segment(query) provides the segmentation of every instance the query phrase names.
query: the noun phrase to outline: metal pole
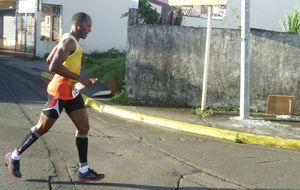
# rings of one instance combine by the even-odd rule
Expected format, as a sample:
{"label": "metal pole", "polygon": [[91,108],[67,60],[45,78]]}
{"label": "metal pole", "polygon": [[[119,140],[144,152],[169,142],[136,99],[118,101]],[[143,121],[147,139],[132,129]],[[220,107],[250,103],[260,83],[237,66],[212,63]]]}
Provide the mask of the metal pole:
{"label": "metal pole", "polygon": [[37,56],[37,37],[38,37],[37,33],[37,29],[38,25],[37,24],[41,22],[38,22],[39,18],[39,8],[40,0],[37,0],[36,3],[35,15],[34,30],[34,52],[33,50],[34,55],[33,55],[34,57]]}
{"label": "metal pole", "polygon": [[249,115],[250,89],[250,51],[249,47],[250,27],[250,0],[241,0],[241,72],[240,77],[241,75],[240,82],[241,82],[240,87],[240,119],[249,119]]}
{"label": "metal pole", "polygon": [[25,32],[24,39],[24,53],[28,52],[27,51],[27,12],[25,12],[25,16],[24,21],[25,22],[24,25],[25,26],[24,29],[24,34]]}
{"label": "metal pole", "polygon": [[211,24],[212,20],[212,16],[213,6],[208,6],[208,17],[207,30],[206,41],[205,58],[204,67],[203,80],[202,95],[201,108],[201,112],[203,112],[205,110],[206,106],[207,86],[208,73],[209,63],[210,48],[211,38],[211,31],[212,27]]}

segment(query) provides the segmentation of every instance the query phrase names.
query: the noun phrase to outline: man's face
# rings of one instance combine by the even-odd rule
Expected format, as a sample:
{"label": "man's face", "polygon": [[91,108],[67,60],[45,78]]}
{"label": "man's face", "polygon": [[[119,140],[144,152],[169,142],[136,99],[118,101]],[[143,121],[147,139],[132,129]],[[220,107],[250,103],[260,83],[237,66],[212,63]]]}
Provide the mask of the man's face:
{"label": "man's face", "polygon": [[91,31],[92,23],[91,19],[87,19],[87,20],[81,23],[79,23],[77,29],[78,29],[78,33],[80,38],[85,39],[87,37],[88,33],[92,32]]}

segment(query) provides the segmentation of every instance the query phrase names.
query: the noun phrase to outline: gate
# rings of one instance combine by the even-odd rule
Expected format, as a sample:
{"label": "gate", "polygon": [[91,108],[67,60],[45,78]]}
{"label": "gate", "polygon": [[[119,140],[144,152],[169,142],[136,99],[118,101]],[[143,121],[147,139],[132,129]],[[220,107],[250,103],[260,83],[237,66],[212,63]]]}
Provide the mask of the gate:
{"label": "gate", "polygon": [[28,53],[34,53],[35,43],[35,14],[33,13],[17,13],[16,20],[17,18],[17,24],[16,47],[16,51],[18,51]]}

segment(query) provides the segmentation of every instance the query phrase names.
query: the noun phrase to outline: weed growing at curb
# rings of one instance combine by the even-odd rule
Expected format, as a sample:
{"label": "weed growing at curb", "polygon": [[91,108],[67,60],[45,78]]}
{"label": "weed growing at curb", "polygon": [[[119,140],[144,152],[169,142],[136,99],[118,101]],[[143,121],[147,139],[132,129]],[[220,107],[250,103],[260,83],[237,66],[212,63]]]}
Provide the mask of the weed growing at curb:
{"label": "weed growing at curb", "polygon": [[[219,114],[238,114],[239,112],[239,106],[237,105],[229,105],[219,104],[215,104],[207,107],[204,111],[205,112],[201,112],[201,108],[200,106],[192,108],[192,113],[196,115],[198,115],[202,118],[209,117]],[[262,111],[257,108],[250,108],[250,113],[255,114],[260,114],[264,112]]]}
{"label": "weed growing at curb", "polygon": [[117,103],[128,105],[132,105],[134,104],[134,100],[131,98],[126,96],[125,92],[124,90],[120,90],[122,91],[118,93],[111,98],[111,100]]}
{"label": "weed growing at curb", "polygon": [[235,143],[244,144],[244,143],[240,137],[239,138],[239,133],[237,133],[235,141]]}

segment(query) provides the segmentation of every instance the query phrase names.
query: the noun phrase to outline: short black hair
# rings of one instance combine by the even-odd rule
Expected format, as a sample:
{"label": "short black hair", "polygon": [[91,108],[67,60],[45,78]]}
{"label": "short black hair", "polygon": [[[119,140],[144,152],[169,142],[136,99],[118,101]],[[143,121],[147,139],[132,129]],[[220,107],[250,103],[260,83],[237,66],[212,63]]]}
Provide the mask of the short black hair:
{"label": "short black hair", "polygon": [[88,20],[91,20],[91,17],[87,14],[83,12],[79,12],[75,14],[74,14],[72,18],[72,23],[78,22],[80,23],[84,22]]}

